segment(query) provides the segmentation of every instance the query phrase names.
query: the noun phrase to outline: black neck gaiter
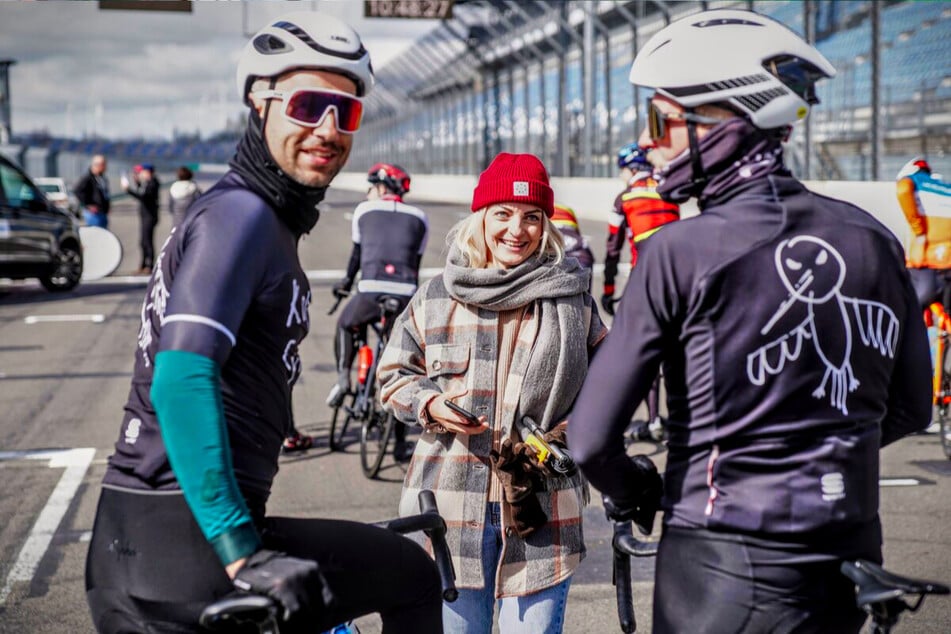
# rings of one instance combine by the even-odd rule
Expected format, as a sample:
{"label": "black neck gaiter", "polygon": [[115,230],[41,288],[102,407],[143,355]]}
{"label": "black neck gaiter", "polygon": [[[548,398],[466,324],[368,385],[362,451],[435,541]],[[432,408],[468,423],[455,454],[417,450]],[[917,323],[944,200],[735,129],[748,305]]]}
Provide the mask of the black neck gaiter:
{"label": "black neck gaiter", "polygon": [[229,165],[236,172],[244,179],[250,189],[266,201],[280,218],[295,235],[299,236],[310,231],[318,221],[319,213],[317,206],[324,198],[326,187],[307,187],[298,183],[285,174],[274,161],[267,147],[262,131],[262,122],[255,110],[251,108],[246,130]]}
{"label": "black neck gaiter", "polygon": [[689,149],[675,159],[659,172],[658,194],[667,201],[680,204],[692,197],[697,197],[700,210],[713,200],[731,191],[741,184],[773,173],[786,172],[781,140],[774,132],[761,130],[744,118],[736,117],[719,124],[699,141],[699,149],[703,170],[707,177],[699,187],[693,181],[693,168]]}

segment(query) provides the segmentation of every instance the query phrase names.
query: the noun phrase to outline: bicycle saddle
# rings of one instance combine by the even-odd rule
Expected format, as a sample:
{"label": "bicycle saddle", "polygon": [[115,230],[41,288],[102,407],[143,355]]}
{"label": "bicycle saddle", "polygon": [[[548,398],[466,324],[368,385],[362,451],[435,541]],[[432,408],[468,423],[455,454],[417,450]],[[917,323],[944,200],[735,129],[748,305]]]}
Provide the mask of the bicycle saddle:
{"label": "bicycle saddle", "polygon": [[400,312],[402,302],[401,298],[389,295],[383,295],[378,299],[378,303],[386,314],[395,314]]}
{"label": "bicycle saddle", "polygon": [[948,586],[935,582],[904,577],[886,571],[882,567],[862,559],[854,561],[846,561],[842,563],[840,568],[841,572],[857,585],[856,602],[858,607],[884,602],[898,598],[904,595],[949,594]]}

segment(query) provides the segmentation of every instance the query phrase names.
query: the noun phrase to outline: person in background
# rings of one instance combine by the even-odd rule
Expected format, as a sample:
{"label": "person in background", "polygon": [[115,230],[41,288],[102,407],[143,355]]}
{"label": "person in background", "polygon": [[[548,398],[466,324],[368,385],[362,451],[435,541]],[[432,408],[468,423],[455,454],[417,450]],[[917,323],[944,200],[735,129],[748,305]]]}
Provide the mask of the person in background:
{"label": "person in background", "polygon": [[[859,632],[867,615],[855,605],[855,585],[839,571],[842,559],[882,560],[882,529],[879,517],[879,449],[927,426],[931,412],[931,375],[924,321],[905,266],[903,248],[890,230],[855,205],[811,192],[785,167],[782,143],[817,100],[814,84],[836,72],[823,55],[786,26],[752,11],[720,9],[687,15],[657,32],[639,51],[630,71],[631,83],[656,89],[648,101],[647,126],[639,138],[670,161],[660,172],[657,192],[676,205],[696,197],[701,214],[666,226],[641,244],[609,335],[594,360],[569,421],[568,442],[583,472],[603,495],[610,519],[634,522],[647,533],[660,503],[664,512],[655,577],[652,624],[656,632],[735,631]],[[669,397],[668,450],[661,498],[656,470],[646,455],[628,456],[623,436],[631,415],[649,389],[662,363]]]}
{"label": "person in background", "polygon": [[551,221],[560,231],[564,240],[565,248],[565,257],[575,257],[585,269],[591,270],[594,263],[594,256],[590,248],[586,237],[582,233],[575,213],[572,208],[555,203],[554,212]]}
{"label": "person in background", "polygon": [[76,184],[73,191],[83,208],[83,215],[87,225],[100,227],[108,229],[108,215],[110,208],[110,199],[109,184],[106,177],[107,161],[104,155],[94,155],[91,160],[89,170]]}
{"label": "person in background", "polygon": [[99,632],[199,632],[202,608],[238,589],[269,597],[277,603],[282,633],[324,631],[363,614],[378,613],[388,634],[441,633],[441,590],[436,566],[422,547],[393,532],[373,525],[332,519],[273,516],[266,509],[290,417],[292,390],[303,368],[298,346],[308,333],[311,290],[297,251],[301,237],[315,228],[325,191],[347,161],[362,115],[363,99],[374,83],[369,54],[354,29],[321,11],[282,14],[253,36],[239,55],[235,79],[240,100],[249,108],[247,125],[227,171],[197,202],[164,244],[145,293],[131,385],[113,454],[108,459],[86,562],[86,591],[94,625]]}
{"label": "person in background", "polygon": [[154,166],[150,164],[142,164],[131,182],[123,178],[122,185],[124,190],[139,201],[140,239],[141,261],[137,274],[144,275],[151,274],[154,261],[154,235],[159,216],[159,198],[160,182],[154,172]]}
{"label": "person in background", "polygon": [[[428,238],[429,224],[427,214],[417,207],[405,203],[402,198],[410,190],[411,176],[399,165],[378,162],[369,169],[366,179],[370,185],[366,199],[354,209],[351,234],[353,245],[345,276],[333,286],[333,295],[339,299],[347,296],[359,272],[358,292],[350,299],[338,318],[335,342],[335,354],[338,378],[327,398],[327,405],[337,407],[351,388],[350,382],[351,368],[356,356],[356,344],[358,340],[366,341],[368,325],[379,320],[383,314],[378,300],[385,295],[401,298],[401,311],[418,287],[419,269]],[[395,430],[396,442],[394,454],[398,461],[407,461],[412,453],[412,444],[406,442],[406,425],[398,424]]]}
{"label": "person in background", "polygon": [[[929,344],[934,352],[939,329],[935,314],[930,308],[932,303],[939,302],[946,311],[951,310],[951,285],[948,280],[951,273],[951,183],[944,181],[940,175],[932,173],[930,165],[924,158],[915,157],[903,166],[896,177],[896,192],[899,203],[912,234],[911,241],[906,252],[906,264],[928,327]],[[936,405],[931,424],[924,433],[939,433],[941,428]]]}
{"label": "person in background", "polygon": [[[664,162],[659,153],[651,151],[651,146],[642,146],[637,143],[631,143],[621,148],[618,153],[617,162],[621,177],[627,185],[624,191],[616,197],[609,225],[604,272],[604,285],[601,304],[607,314],[614,316],[615,296],[615,281],[620,257],[626,238],[630,245],[632,270],[636,264],[639,244],[648,238],[665,224],[680,219],[679,206],[664,200],[656,193],[657,184],[652,161]],[[664,436],[664,419],[660,416],[659,401],[661,375],[657,374],[646,399],[648,414],[647,422],[635,421],[631,433],[635,439],[661,441]]]}
{"label": "person in background", "polygon": [[169,193],[169,209],[172,214],[172,222],[173,226],[178,226],[184,218],[186,210],[201,194],[201,190],[197,184],[193,179],[193,173],[189,167],[185,166],[180,166],[176,171],[177,180],[170,186]]}
{"label": "person in background", "polygon": [[657,182],[653,174],[654,168],[649,159],[650,150],[634,142],[621,148],[618,153],[617,162],[621,178],[626,185],[625,189],[616,197],[608,227],[604,274],[604,284],[601,304],[607,314],[613,316],[615,304],[618,300],[614,297],[616,290],[615,284],[618,266],[625,241],[630,243],[632,269],[636,265],[638,244],[649,237],[663,225],[679,219],[679,206],[663,200],[656,192]]}
{"label": "person in background", "polygon": [[[571,577],[585,553],[581,521],[588,488],[578,474],[560,476],[539,463],[524,439],[525,417],[537,421],[548,441],[563,444],[565,421],[594,350],[606,333],[588,289],[591,274],[573,258],[564,258],[563,237],[550,220],[555,211],[547,170],[535,155],[501,153],[480,176],[471,203],[472,215],[450,230],[447,263],[442,273],[421,286],[395,324],[378,369],[383,407],[405,423],[423,427],[404,480],[400,514],[408,515],[420,488],[432,488],[448,527],[447,539],[451,550],[460,594],[456,602],[444,604],[444,627],[447,632],[489,634],[493,629],[493,610],[499,601],[499,632],[558,633],[562,628]],[[471,419],[452,410],[449,402],[471,412]]]}
{"label": "person in background", "polygon": [[922,158],[916,157],[903,166],[897,175],[896,190],[898,200],[912,233],[912,239],[907,251],[906,264],[909,268],[913,283],[923,308],[940,299],[948,309],[950,298],[945,296],[948,291],[946,280],[942,272],[951,269],[951,184],[943,180],[939,175],[933,174],[928,162]]}

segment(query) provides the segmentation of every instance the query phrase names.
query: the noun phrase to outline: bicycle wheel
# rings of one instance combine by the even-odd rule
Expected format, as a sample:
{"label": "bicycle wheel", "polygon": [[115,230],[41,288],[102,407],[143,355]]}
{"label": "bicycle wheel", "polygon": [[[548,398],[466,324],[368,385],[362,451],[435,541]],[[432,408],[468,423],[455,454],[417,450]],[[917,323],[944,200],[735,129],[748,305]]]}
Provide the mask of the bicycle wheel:
{"label": "bicycle wheel", "polygon": [[331,451],[339,451],[344,447],[343,441],[349,426],[352,416],[348,414],[348,410],[353,408],[356,396],[353,392],[344,397],[342,404],[334,408],[331,420],[329,439],[329,447]]}
{"label": "bicycle wheel", "polygon": [[360,449],[362,470],[365,476],[370,479],[374,479],[379,472],[394,428],[395,418],[377,410],[365,421],[361,430],[361,445]]}
{"label": "bicycle wheel", "polygon": [[945,340],[942,352],[940,388],[936,404],[934,408],[939,426],[939,431],[943,452],[947,458],[951,460],[951,403],[947,402],[951,399],[951,361],[951,355],[948,350],[949,342]]}
{"label": "bicycle wheel", "polygon": [[946,406],[939,409],[939,417],[938,417],[942,448],[946,457],[951,460],[951,415],[949,415],[949,408]]}

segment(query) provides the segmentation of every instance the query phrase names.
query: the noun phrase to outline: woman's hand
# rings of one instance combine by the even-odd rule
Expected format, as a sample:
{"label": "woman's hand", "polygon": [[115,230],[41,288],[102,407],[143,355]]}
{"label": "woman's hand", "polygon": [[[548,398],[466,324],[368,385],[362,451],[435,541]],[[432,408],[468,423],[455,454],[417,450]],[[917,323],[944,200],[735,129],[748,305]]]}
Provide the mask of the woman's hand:
{"label": "woman's hand", "polygon": [[487,417],[483,415],[478,417],[478,424],[471,423],[463,416],[453,411],[445,404],[445,400],[455,401],[469,392],[465,390],[460,392],[445,392],[431,401],[426,408],[432,425],[440,425],[448,432],[467,435],[475,435],[487,431],[489,427]]}

